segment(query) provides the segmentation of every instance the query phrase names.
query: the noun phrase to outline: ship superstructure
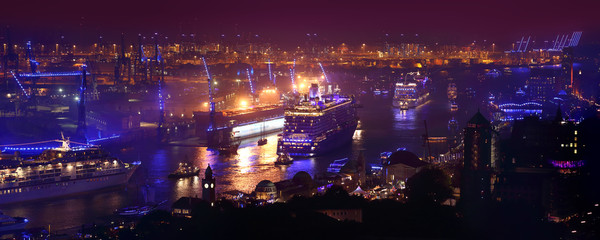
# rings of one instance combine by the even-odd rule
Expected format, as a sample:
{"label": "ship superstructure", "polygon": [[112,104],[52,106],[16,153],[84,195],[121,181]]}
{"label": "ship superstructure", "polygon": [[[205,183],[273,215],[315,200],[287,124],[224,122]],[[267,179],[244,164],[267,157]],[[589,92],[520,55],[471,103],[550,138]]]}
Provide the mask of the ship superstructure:
{"label": "ship superstructure", "polygon": [[358,123],[358,119],[356,110],[354,106],[354,98],[335,94],[319,96],[318,91],[318,86],[314,83],[311,87],[310,96],[297,104],[286,109],[284,115],[285,121],[284,130],[278,141],[278,153],[286,153],[292,156],[316,156],[327,152],[351,141],[353,135]]}
{"label": "ship superstructure", "polygon": [[139,164],[138,162],[132,164],[124,163],[118,159],[110,156],[105,152],[96,147],[84,148],[70,148],[68,140],[63,140],[63,145],[58,148],[46,150],[36,157],[27,159],[0,160],[0,204],[4,204],[25,201],[54,197],[104,188],[123,184],[127,182]]}
{"label": "ship superstructure", "polygon": [[406,75],[404,80],[396,83],[393,101],[393,107],[399,107],[402,109],[407,109],[416,107],[424,103],[429,95],[428,86],[429,78],[418,73],[410,73]]}

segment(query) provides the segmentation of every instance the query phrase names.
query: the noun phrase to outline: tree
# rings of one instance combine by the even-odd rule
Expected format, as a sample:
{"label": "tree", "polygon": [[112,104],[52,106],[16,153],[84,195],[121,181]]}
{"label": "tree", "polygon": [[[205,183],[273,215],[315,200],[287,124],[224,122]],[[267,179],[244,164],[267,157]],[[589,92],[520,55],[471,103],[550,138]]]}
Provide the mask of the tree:
{"label": "tree", "polygon": [[451,179],[442,169],[431,167],[429,168],[425,168],[408,179],[407,184],[407,193],[408,201],[414,203],[435,203],[440,204],[444,201],[452,196]]}

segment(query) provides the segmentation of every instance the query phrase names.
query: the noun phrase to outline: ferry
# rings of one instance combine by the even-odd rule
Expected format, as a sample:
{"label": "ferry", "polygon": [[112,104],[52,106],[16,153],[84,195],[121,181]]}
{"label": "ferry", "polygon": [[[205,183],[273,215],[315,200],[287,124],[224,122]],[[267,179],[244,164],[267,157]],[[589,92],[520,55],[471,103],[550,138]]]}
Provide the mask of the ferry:
{"label": "ferry", "polygon": [[140,162],[124,163],[118,159],[110,156],[105,152],[94,146],[83,148],[71,148],[69,140],[62,138],[62,147],[46,150],[36,157],[24,159],[13,159],[0,161],[0,204],[5,204],[42,199],[84,192],[126,184]]}
{"label": "ferry", "polygon": [[393,101],[393,107],[399,107],[402,109],[407,109],[416,107],[426,102],[429,95],[428,86],[428,77],[421,75],[417,72],[418,73],[408,73],[404,81],[396,83],[396,86]]}
{"label": "ferry", "polygon": [[178,169],[167,176],[170,178],[184,178],[189,177],[198,176],[200,170],[198,167],[192,166],[186,162],[182,162],[181,164],[180,162]]}
{"label": "ferry", "polygon": [[298,156],[312,157],[323,154],[351,141],[358,124],[358,118],[356,109],[354,105],[354,98],[337,94],[330,94],[321,96],[318,92],[318,84],[312,84],[309,91],[310,96],[306,96],[301,102],[286,109],[284,114],[285,118],[284,131],[278,140],[277,153],[286,153],[293,157]]}

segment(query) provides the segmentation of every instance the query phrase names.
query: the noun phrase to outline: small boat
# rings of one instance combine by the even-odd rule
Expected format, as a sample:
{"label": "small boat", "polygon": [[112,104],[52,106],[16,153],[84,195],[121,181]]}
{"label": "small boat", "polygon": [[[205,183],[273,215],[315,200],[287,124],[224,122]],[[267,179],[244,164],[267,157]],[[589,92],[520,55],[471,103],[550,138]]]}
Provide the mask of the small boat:
{"label": "small boat", "polygon": [[118,209],[115,212],[116,215],[125,216],[142,216],[147,214],[151,212],[167,201],[165,200],[159,203],[148,203],[144,205],[140,206],[131,206]]}
{"label": "small boat", "polygon": [[0,232],[6,232],[20,230],[25,228],[29,221],[28,219],[20,217],[13,217],[5,215],[1,212],[0,213]]}
{"label": "small boat", "polygon": [[258,140],[257,145],[260,146],[265,145],[267,143],[267,139],[266,138],[262,138]]}
{"label": "small boat", "polygon": [[179,164],[179,168],[174,172],[169,174],[168,177],[171,178],[183,178],[187,177],[198,176],[200,170],[198,167],[192,166],[185,162],[183,162]]}
{"label": "small boat", "polygon": [[261,127],[261,138],[258,140],[257,145],[260,146],[267,144],[267,139],[265,137],[265,130],[264,121],[263,124]]}
{"label": "small boat", "polygon": [[292,163],[293,161],[293,159],[286,153],[281,153],[283,154],[279,154],[275,162],[275,165],[288,165]]}
{"label": "small boat", "polygon": [[455,111],[458,110],[458,106],[456,102],[454,101],[452,101],[451,104],[451,111]]}

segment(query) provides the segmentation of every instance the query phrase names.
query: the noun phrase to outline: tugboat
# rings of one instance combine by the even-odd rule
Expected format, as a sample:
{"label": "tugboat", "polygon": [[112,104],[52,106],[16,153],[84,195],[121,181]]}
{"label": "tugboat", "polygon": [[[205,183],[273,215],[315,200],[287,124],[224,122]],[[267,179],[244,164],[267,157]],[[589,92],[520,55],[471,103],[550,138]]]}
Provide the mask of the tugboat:
{"label": "tugboat", "polygon": [[28,224],[29,220],[25,218],[19,217],[12,217],[5,215],[1,212],[0,213],[0,232],[5,232],[19,230],[24,229],[27,224]]}
{"label": "tugboat", "polygon": [[289,156],[290,155],[286,153],[282,153],[280,154],[279,154],[275,162],[275,165],[288,165],[292,163],[293,161],[293,159]]}
{"label": "tugboat", "polygon": [[199,168],[194,166],[190,166],[187,162],[183,162],[179,164],[179,168],[174,172],[169,174],[168,177],[171,178],[184,178],[189,177],[198,176],[200,170]]}

